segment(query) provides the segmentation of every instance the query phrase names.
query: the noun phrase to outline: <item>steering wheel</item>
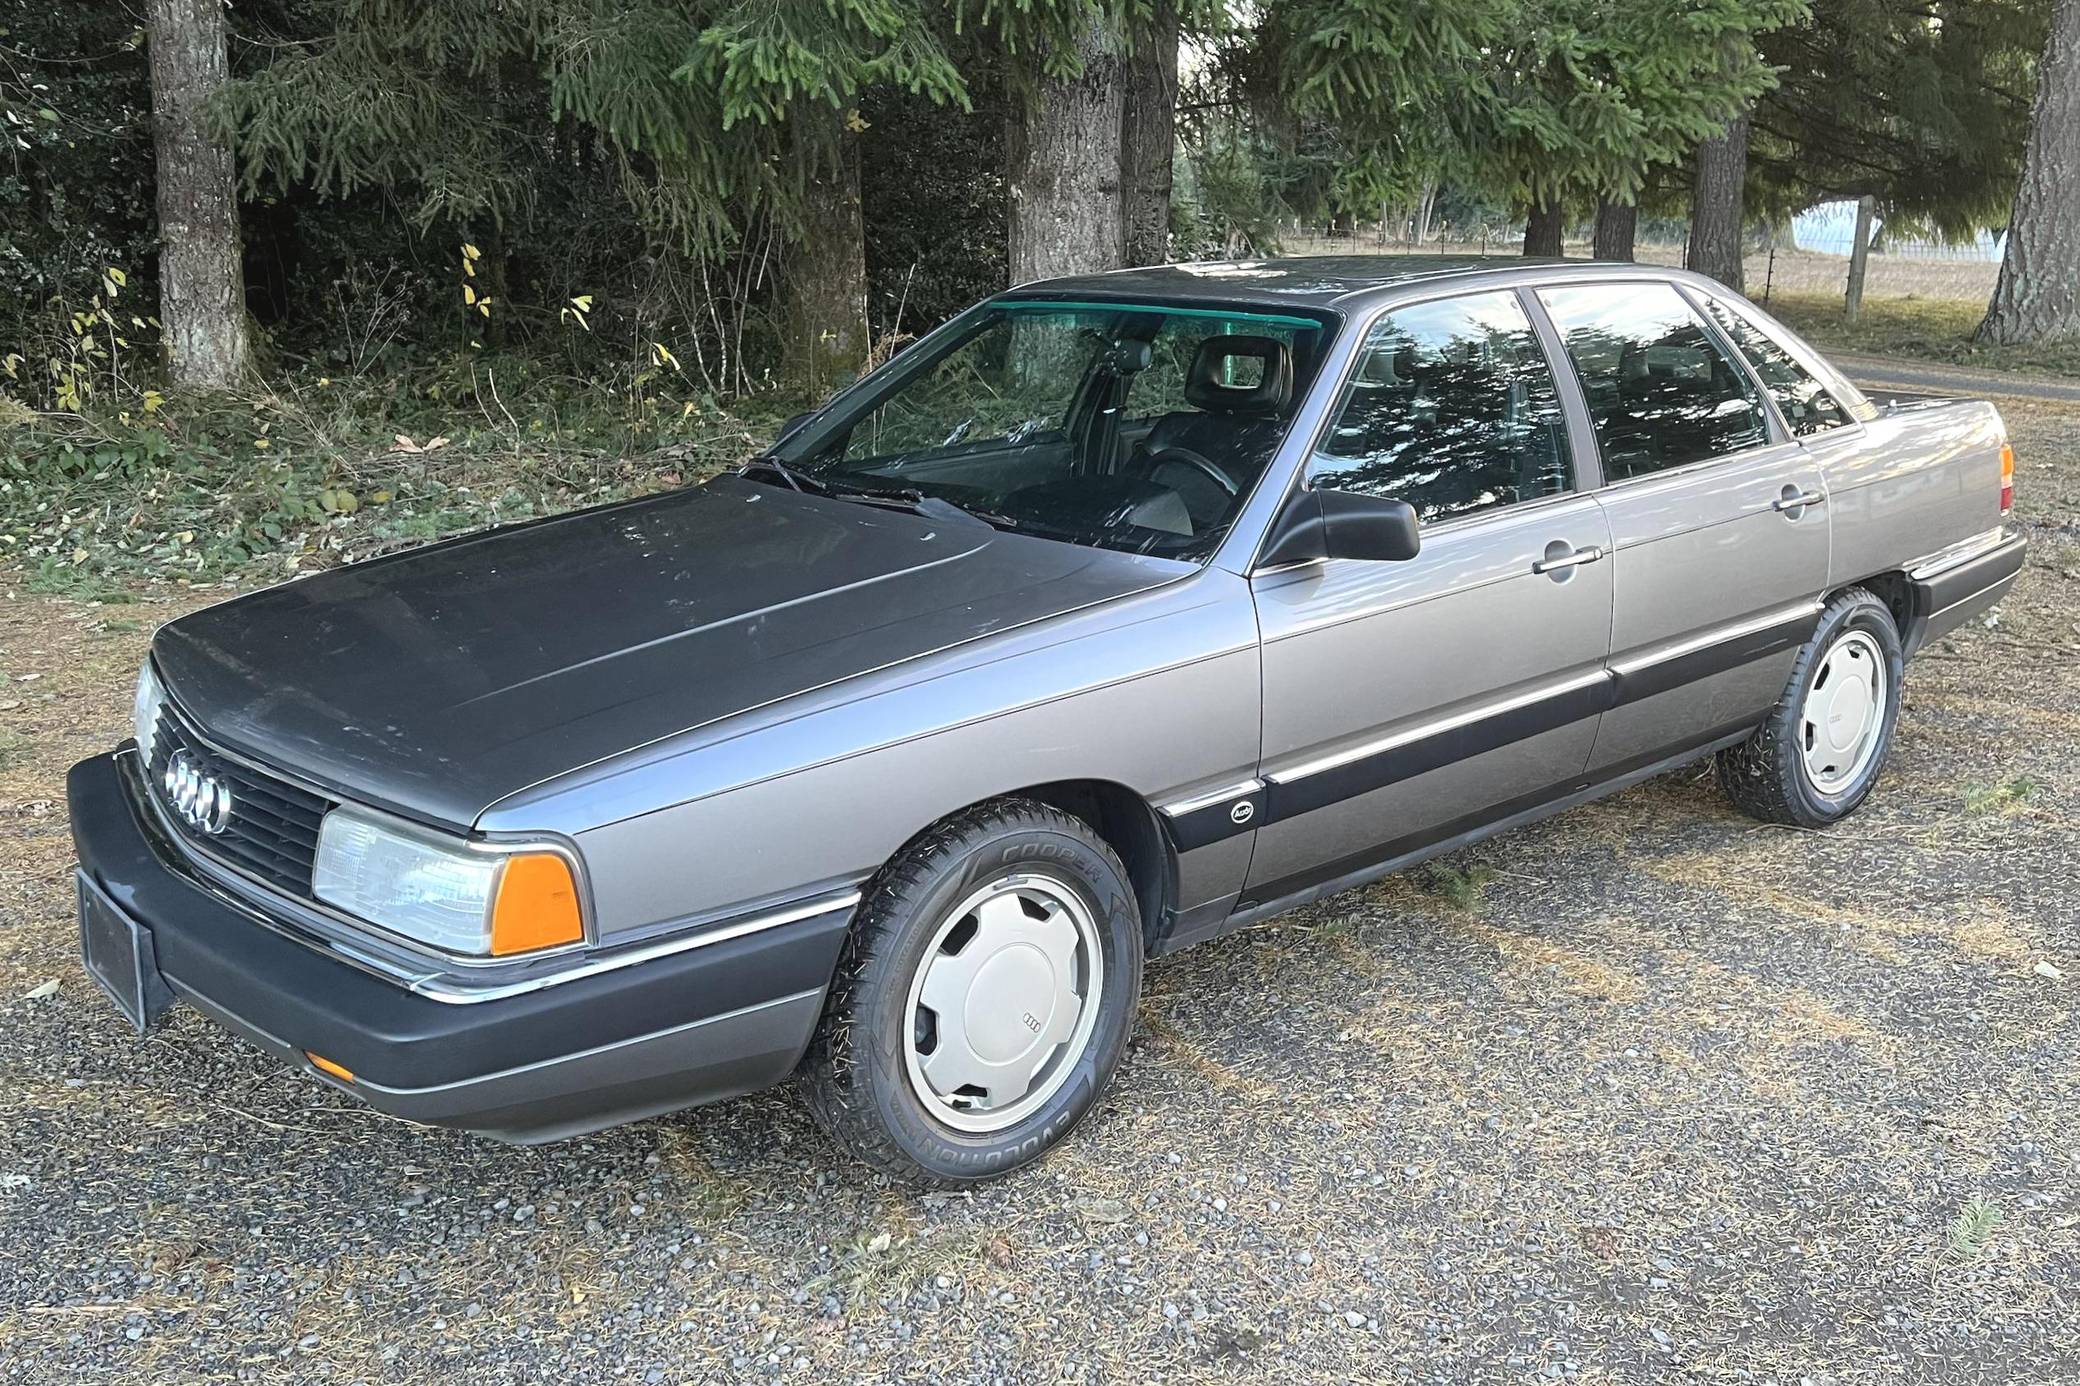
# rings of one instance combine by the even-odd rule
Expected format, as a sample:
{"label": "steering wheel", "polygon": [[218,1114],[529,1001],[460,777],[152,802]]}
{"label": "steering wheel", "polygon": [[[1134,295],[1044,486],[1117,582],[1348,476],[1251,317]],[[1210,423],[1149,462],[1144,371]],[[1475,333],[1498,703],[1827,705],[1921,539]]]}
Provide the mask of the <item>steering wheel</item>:
{"label": "steering wheel", "polygon": [[1238,482],[1224,470],[1203,455],[1191,449],[1176,445],[1168,445],[1150,453],[1144,468],[1150,476],[1166,461],[1175,461],[1201,472],[1231,498],[1239,494]]}

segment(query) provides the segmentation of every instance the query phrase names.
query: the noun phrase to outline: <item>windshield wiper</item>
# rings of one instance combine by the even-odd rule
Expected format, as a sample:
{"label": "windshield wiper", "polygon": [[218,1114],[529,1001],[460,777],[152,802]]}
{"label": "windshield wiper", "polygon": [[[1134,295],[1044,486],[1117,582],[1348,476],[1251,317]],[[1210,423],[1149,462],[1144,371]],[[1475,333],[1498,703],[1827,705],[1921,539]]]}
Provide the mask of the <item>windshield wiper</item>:
{"label": "windshield wiper", "polygon": [[819,478],[798,469],[771,454],[755,457],[743,464],[739,471],[740,475],[749,476],[757,470],[770,473],[798,492],[823,495],[831,495],[831,488]]}
{"label": "windshield wiper", "polygon": [[915,488],[880,488],[856,486],[843,483],[826,482],[833,496],[866,504],[906,510],[924,517],[975,522],[997,529],[1017,529],[1020,523],[1014,518],[993,512],[962,506],[939,496],[929,494]]}
{"label": "windshield wiper", "polygon": [[995,529],[1016,530],[1020,522],[1009,516],[963,506],[913,487],[881,487],[865,486],[805,472],[771,455],[755,457],[740,468],[741,476],[766,471],[798,492],[888,508],[902,509],[925,517],[978,523]]}

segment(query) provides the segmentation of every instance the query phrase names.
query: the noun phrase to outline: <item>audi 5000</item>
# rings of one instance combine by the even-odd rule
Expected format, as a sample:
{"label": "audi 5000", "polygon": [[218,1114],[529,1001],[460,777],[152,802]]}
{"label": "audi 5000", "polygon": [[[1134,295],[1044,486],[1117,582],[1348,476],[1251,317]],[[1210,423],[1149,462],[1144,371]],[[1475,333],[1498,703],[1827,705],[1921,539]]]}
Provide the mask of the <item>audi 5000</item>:
{"label": "audi 5000", "polygon": [[1998,601],[2022,565],[2002,421],[1983,401],[1872,402],[1781,325],[1708,279],[1638,266],[1421,258],[1176,266],[1030,285],[971,308],[788,429],[771,451],[711,483],[421,548],[241,597],[161,628],[136,690],[134,741],[74,767],[69,784],[85,963],[138,1027],[177,1001],[377,1109],[523,1142],[551,1140],[767,1086],[797,1074],[816,1117],[863,1158],[897,1175],[959,1181],[1011,1169],[1057,1142],[1102,1095],[1126,1044],[1146,960],[1708,755],[1736,805],[1768,821],[1822,827],[1857,808],[1881,773],[1914,651]]}

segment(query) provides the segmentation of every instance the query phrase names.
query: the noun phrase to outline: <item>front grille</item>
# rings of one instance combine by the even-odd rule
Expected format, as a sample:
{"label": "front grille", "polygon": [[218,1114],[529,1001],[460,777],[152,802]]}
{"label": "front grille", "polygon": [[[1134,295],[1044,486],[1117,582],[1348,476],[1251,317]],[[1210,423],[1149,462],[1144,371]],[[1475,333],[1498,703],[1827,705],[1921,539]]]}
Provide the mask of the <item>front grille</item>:
{"label": "front grille", "polygon": [[[332,801],[223,755],[207,745],[170,703],[162,705],[154,730],[145,779],[147,787],[183,839],[201,851],[278,888],[304,898],[310,895],[320,824]],[[188,823],[174,808],[163,779],[169,762],[183,749],[198,771],[228,787],[233,805],[221,833],[208,833]]]}

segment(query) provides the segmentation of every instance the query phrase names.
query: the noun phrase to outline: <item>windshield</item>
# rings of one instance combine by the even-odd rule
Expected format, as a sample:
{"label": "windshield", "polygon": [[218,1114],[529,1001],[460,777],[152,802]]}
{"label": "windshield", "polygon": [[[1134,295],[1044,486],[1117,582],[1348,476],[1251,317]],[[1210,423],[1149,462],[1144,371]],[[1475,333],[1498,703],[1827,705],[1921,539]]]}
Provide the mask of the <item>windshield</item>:
{"label": "windshield", "polygon": [[1194,560],[1209,556],[1278,448],[1329,332],[1327,321],[1285,314],[1178,306],[1010,299],[988,304],[901,356],[883,382],[841,400],[776,450],[797,475],[841,496],[866,491],[882,502],[927,498],[953,504],[1002,528],[1089,545]]}

